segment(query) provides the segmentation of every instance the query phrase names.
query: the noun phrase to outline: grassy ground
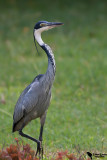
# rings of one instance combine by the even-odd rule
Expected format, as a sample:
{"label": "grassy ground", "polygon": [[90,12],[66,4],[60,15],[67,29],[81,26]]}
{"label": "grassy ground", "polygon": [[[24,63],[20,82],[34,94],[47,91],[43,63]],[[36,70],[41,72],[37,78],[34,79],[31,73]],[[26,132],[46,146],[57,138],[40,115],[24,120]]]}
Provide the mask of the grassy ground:
{"label": "grassy ground", "polygon": [[[56,21],[64,22],[65,25],[47,32],[42,35],[45,42],[51,46],[54,52],[55,56],[57,69],[55,81],[52,92],[52,99],[50,107],[48,111],[44,132],[44,144],[47,148],[47,152],[57,150],[55,149],[63,150],[67,149],[72,152],[76,148],[80,148],[80,150],[106,152],[107,150],[107,52],[107,44],[106,46],[107,38],[107,27],[106,29],[107,21],[107,12],[106,8],[107,2],[106,0],[82,1],[76,1],[66,0],[49,2],[51,1],[22,1],[9,0],[5,1],[0,1],[0,147],[14,142],[14,137],[20,137],[17,133],[13,134],[11,133],[12,127],[12,117],[15,104],[21,92],[33,79],[37,74],[45,72],[47,67],[47,58],[38,45],[39,52],[41,52],[40,56],[36,55],[36,50],[33,41],[33,37],[32,33],[34,24],[39,20]],[[24,130],[27,133],[37,138],[39,134],[39,119],[38,119],[31,122]],[[32,142],[23,138],[24,142],[30,143],[33,149],[37,146]]]}

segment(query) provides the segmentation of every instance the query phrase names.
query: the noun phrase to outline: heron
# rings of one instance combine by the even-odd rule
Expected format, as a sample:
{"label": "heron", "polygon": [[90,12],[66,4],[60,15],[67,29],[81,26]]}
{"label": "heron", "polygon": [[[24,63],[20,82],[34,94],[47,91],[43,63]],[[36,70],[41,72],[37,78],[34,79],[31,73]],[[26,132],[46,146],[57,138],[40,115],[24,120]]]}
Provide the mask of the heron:
{"label": "heron", "polygon": [[[43,133],[43,129],[45,122],[46,117],[48,108],[50,103],[51,95],[51,89],[55,78],[55,74],[56,68],[54,55],[51,48],[46,44],[43,41],[41,37],[41,33],[48,30],[58,26],[63,25],[63,23],[59,22],[54,22],[40,21],[35,24],[33,32],[34,40],[35,44],[36,42],[37,41],[40,46],[45,52],[48,58],[48,66],[45,74],[40,74],[34,78],[34,80],[24,89],[19,97],[15,106],[13,117],[13,127],[12,132],[18,131],[21,136],[29,139],[37,143],[37,148],[36,155],[39,153],[40,156],[41,152],[43,156],[43,149],[42,144],[43,138],[42,140]],[[40,118],[40,130],[39,139],[36,139],[28,135],[23,132],[23,129],[28,123],[36,118]]]}

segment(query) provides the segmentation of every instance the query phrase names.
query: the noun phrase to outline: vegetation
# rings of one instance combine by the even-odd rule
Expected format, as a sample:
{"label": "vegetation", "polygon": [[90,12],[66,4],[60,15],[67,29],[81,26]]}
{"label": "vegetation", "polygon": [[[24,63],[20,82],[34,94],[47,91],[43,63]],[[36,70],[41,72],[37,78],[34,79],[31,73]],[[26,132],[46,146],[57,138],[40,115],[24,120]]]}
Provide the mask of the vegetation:
{"label": "vegetation", "polygon": [[[107,1],[101,0],[81,0],[79,1],[71,0],[52,1],[46,0],[47,1],[9,0],[4,1],[0,1],[0,136],[0,148],[3,148],[15,143],[13,138],[21,138],[18,133],[12,134],[12,118],[15,104],[22,90],[33,80],[35,76],[46,71],[48,61],[46,56],[40,47],[38,47],[40,55],[36,55],[36,50],[33,41],[33,28],[35,23],[40,20],[55,21],[59,21],[64,22],[65,25],[47,32],[42,35],[44,41],[51,46],[55,55],[56,63],[56,76],[54,85],[52,91],[52,100],[48,112],[46,122],[44,129],[44,140],[43,144],[47,153],[51,152],[55,152],[58,150],[67,150],[71,153],[79,151],[80,152],[85,151],[104,153],[107,151],[107,52],[107,35],[106,37],[107,29],[106,27],[107,23],[107,9],[106,11]],[[31,122],[24,130],[24,132],[38,139],[40,124],[38,119]],[[29,143],[32,149],[36,151],[36,144],[23,138],[24,144]]]}
{"label": "vegetation", "polygon": [[[29,144],[24,145],[23,142],[20,144],[18,139],[16,137],[15,139],[17,143],[16,145],[12,144],[8,147],[6,149],[2,149],[0,152],[0,160],[38,160],[40,159],[35,156],[35,151],[32,150]],[[72,154],[68,154],[68,151],[60,151],[62,152],[57,152],[57,153],[53,155],[54,154],[50,154],[48,157],[48,159],[55,160],[64,160],[62,159],[71,160],[90,160],[89,156],[88,158],[86,154],[78,155]],[[47,155],[44,154],[44,159],[47,159]]]}

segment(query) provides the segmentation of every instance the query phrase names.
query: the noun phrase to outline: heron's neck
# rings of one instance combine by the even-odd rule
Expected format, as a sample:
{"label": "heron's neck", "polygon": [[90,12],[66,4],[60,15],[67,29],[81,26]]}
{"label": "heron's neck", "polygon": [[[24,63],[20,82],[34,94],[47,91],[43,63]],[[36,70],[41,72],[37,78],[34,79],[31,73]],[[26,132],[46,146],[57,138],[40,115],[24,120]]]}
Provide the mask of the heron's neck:
{"label": "heron's neck", "polygon": [[42,28],[38,30],[34,30],[34,34],[35,38],[36,39],[38,43],[41,47],[46,53],[48,57],[48,67],[45,75],[47,76],[45,77],[49,77],[48,78],[51,82],[52,84],[54,80],[56,67],[55,62],[54,55],[51,49],[48,45],[44,43],[41,37],[41,34],[43,30],[43,28]]}
{"label": "heron's neck", "polygon": [[54,80],[56,68],[54,55],[51,48],[46,44],[44,44],[41,46],[42,48],[46,53],[48,57],[48,67],[46,72],[46,76],[50,76],[48,77],[52,80]]}

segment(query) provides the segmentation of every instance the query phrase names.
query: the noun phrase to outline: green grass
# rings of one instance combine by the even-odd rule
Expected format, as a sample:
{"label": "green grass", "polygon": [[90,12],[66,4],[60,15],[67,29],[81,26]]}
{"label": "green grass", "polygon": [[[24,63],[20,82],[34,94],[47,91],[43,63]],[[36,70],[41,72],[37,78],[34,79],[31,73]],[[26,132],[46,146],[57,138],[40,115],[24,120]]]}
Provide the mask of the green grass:
{"label": "green grass", "polygon": [[[56,61],[56,76],[54,85],[52,91],[52,100],[48,112],[46,122],[44,129],[44,144],[47,149],[47,152],[66,149],[72,152],[76,148],[80,147],[80,150],[106,152],[107,150],[107,52],[107,27],[107,12],[106,8],[107,4],[107,0],[82,1],[66,0],[49,2],[51,1],[21,1],[9,0],[4,2],[0,1],[0,102],[0,147],[13,143],[15,137],[20,137],[17,133],[13,134],[11,133],[12,127],[12,116],[16,102],[21,92],[33,79],[37,74],[44,73],[47,67],[47,58],[38,45],[38,49],[41,54],[39,57],[36,53],[36,50],[33,41],[33,28],[35,23],[40,20],[55,21],[59,21],[64,22],[65,25],[47,32],[42,35],[44,41],[51,46],[54,52]],[[38,138],[40,125],[40,124],[38,119],[31,122],[24,130],[25,132],[34,137]],[[32,148],[36,148],[36,144],[23,138],[23,142],[31,144]],[[5,104],[2,103],[3,99],[5,100]]]}

